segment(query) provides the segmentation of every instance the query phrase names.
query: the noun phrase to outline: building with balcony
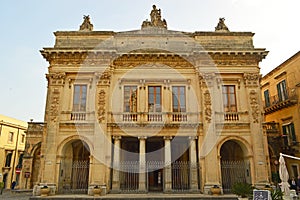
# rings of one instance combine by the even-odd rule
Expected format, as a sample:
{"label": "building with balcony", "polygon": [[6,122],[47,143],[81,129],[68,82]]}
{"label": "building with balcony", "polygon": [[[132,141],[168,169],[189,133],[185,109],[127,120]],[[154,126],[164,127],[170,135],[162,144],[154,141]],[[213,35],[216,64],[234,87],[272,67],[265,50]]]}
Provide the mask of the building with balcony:
{"label": "building with balcony", "polygon": [[224,193],[229,193],[234,182],[247,182],[259,187],[269,183],[269,161],[267,139],[262,126],[262,117],[261,92],[259,82],[259,63],[267,54],[266,50],[253,47],[253,32],[230,32],[221,17],[213,32],[185,32],[168,30],[166,21],[161,16],[161,10],[153,6],[150,16],[151,20],[144,21],[140,30],[119,32],[107,31],[94,31],[89,16],[84,16],[84,20],[78,31],[55,31],[56,40],[54,47],[45,48],[40,52],[49,63],[47,78],[48,82],[47,100],[45,114],[44,133],[42,139],[40,159],[40,185],[47,184],[55,193],[91,193],[95,184],[106,188],[107,192],[129,193],[152,192],[200,192],[209,193],[211,186],[218,185]]}
{"label": "building with balcony", "polygon": [[[275,176],[277,177],[279,153],[284,153],[290,155],[300,157],[299,145],[300,137],[300,131],[299,99],[300,73],[299,69],[300,63],[300,52],[297,53],[264,76],[261,81],[264,112],[265,118],[265,126],[268,137],[271,166],[273,177],[273,181],[276,182]],[[296,177],[300,175],[299,170],[299,162],[287,158],[287,164],[290,175]]]}
{"label": "building with balcony", "polygon": [[0,165],[1,169],[0,174],[0,181],[3,181],[6,189],[10,189],[13,182],[16,182],[16,187],[18,187],[22,184],[21,175],[22,171],[22,167],[23,153],[25,148],[26,136],[27,123],[13,118],[2,115],[0,115]]}

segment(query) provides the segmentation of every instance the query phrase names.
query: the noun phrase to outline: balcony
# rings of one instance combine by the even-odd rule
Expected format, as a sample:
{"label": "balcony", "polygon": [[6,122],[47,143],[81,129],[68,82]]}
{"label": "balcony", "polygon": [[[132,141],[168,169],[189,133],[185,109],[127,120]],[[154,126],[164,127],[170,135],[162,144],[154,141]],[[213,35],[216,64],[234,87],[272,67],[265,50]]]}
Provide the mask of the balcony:
{"label": "balcony", "polygon": [[271,96],[270,98],[270,102],[264,102],[264,110],[266,115],[277,111],[290,106],[297,104],[298,98],[297,94],[296,93],[296,88],[289,88],[286,90],[286,94],[281,97],[281,98],[277,95]]}
{"label": "balcony", "polygon": [[93,121],[95,118],[95,112],[76,111],[75,111],[62,111],[60,116],[60,120],[66,122],[84,122]]}
{"label": "balcony", "polygon": [[275,122],[267,122],[263,123],[263,126],[266,132],[268,137],[281,137],[280,129],[279,127],[279,123]]}
{"label": "balcony", "polygon": [[247,111],[243,112],[215,112],[216,118],[216,122],[221,123],[247,123],[249,122],[249,118],[248,113]]}
{"label": "balcony", "polygon": [[121,125],[128,125],[132,126],[134,125],[138,126],[145,125],[163,125],[167,124],[168,125],[175,124],[179,125],[186,124],[186,125],[191,124],[191,125],[199,123],[199,119],[200,113],[196,112],[154,112],[156,113],[146,112],[125,112],[123,113],[110,113],[110,117],[109,122],[110,123]]}

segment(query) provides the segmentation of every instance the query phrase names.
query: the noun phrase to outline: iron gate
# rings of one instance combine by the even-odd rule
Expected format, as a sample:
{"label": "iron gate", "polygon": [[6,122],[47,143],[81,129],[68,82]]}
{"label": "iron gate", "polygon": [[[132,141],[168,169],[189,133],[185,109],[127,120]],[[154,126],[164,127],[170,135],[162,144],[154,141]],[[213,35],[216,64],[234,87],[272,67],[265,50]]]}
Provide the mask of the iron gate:
{"label": "iron gate", "polygon": [[72,167],[71,182],[69,183],[63,183],[63,187],[61,192],[64,193],[83,194],[87,194],[88,190],[88,186],[89,170],[89,160],[77,160],[72,162]]}
{"label": "iron gate", "polygon": [[138,191],[139,181],[139,161],[124,161],[120,163],[120,189],[123,191],[133,192]]}
{"label": "iron gate", "polygon": [[222,160],[221,162],[222,182],[223,192],[226,193],[231,193],[231,189],[233,184],[238,182],[245,183],[247,182],[247,177],[246,179],[247,171],[247,166],[246,162],[242,160],[238,161]]}
{"label": "iron gate", "polygon": [[177,161],[173,163],[172,164],[172,189],[174,190],[181,191],[190,189],[190,166],[191,168],[190,162],[186,161]]}

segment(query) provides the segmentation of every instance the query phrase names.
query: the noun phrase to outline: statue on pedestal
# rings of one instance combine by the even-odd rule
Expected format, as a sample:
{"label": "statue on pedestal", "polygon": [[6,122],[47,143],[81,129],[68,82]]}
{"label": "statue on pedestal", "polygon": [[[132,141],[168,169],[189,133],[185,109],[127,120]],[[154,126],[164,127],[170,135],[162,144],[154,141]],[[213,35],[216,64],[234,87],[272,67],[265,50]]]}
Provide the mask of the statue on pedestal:
{"label": "statue on pedestal", "polygon": [[152,21],[148,21],[148,19],[142,23],[142,28],[148,27],[152,27],[167,28],[167,24],[165,19],[162,20],[161,15],[161,10],[156,8],[155,4],[154,6],[153,4],[153,8],[150,14],[151,20]]}

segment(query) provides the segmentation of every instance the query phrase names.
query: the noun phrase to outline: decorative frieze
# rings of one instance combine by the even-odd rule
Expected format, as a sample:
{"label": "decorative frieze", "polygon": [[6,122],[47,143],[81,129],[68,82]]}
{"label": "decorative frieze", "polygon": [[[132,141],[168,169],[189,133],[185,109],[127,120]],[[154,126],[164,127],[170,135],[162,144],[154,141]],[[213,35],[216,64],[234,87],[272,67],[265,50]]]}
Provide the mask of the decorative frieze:
{"label": "decorative frieze", "polygon": [[[124,55],[116,59],[113,64],[116,68],[129,69],[134,68],[139,66],[143,66],[147,67],[152,68],[160,67],[164,65],[176,69],[182,69],[194,68],[194,65],[181,57],[178,55],[170,55],[162,53],[154,53],[152,54],[148,52],[145,52],[145,54],[137,53],[139,54],[132,54]],[[158,62],[159,59],[159,64]]]}

